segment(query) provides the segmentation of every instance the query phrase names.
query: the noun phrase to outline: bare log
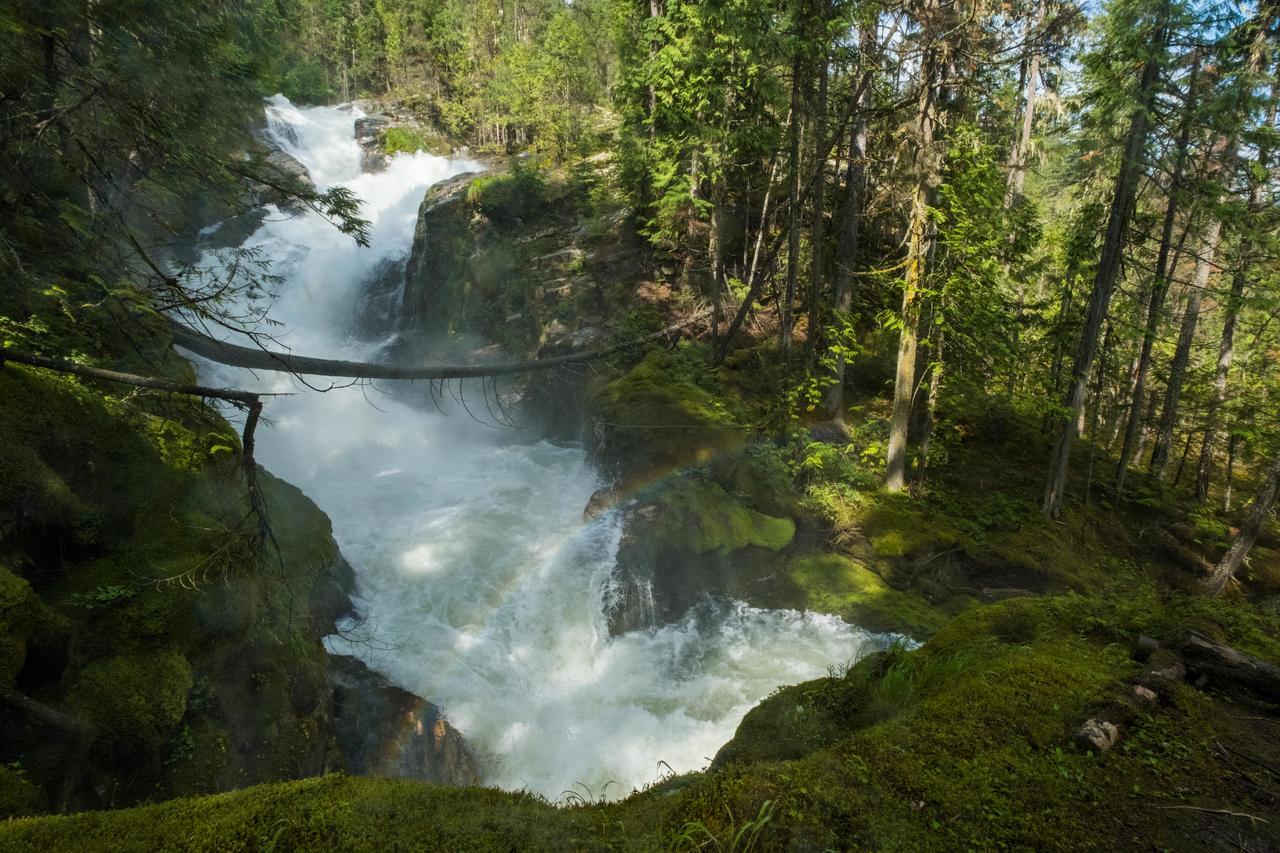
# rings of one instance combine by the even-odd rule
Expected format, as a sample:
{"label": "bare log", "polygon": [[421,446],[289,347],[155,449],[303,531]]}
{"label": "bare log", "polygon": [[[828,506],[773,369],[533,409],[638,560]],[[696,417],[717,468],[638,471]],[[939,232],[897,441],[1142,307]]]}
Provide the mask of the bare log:
{"label": "bare log", "polygon": [[184,349],[224,365],[296,374],[362,379],[412,380],[464,379],[518,374],[551,369],[596,360],[653,342],[669,338],[706,317],[706,311],[649,335],[607,347],[547,358],[515,362],[499,362],[464,365],[431,364],[423,365],[402,365],[360,362],[319,358],[238,345],[214,339],[182,326],[173,325],[174,343]]}

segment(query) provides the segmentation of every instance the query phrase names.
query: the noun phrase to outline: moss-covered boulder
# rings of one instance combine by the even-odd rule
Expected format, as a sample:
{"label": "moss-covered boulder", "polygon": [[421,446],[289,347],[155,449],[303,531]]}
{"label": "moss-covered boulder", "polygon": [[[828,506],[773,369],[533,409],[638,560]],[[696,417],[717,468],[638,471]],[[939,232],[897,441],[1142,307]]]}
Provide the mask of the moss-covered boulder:
{"label": "moss-covered boulder", "polygon": [[589,447],[592,457],[602,467],[626,481],[643,480],[681,466],[708,461],[720,452],[745,446],[748,436],[733,400],[718,396],[697,383],[694,372],[702,367],[686,354],[654,349],[644,360],[613,380],[598,381],[590,388],[589,413]]}
{"label": "moss-covered boulder", "polygon": [[[0,766],[20,764],[25,782],[43,790],[42,802],[75,808],[210,791],[318,773],[341,764],[332,736],[332,693],[321,639],[350,607],[351,571],[340,556],[325,515],[295,488],[259,471],[259,481],[270,515],[272,540],[260,551],[247,512],[235,430],[213,411],[188,398],[127,397],[46,372],[7,365],[0,373],[0,443],[19,464],[0,468],[0,684],[93,725],[97,738],[86,755],[71,739],[20,713],[0,713]],[[78,785],[66,785],[67,767],[82,766]]]}
{"label": "moss-covered boulder", "polygon": [[134,756],[145,755],[163,743],[173,734],[186,711],[188,694],[193,684],[192,669],[186,658],[174,648],[117,656],[95,661],[79,672],[70,690],[71,701],[83,717],[93,722],[99,733],[96,746],[111,751],[112,758],[128,764]]}
{"label": "moss-covered boulder", "polygon": [[743,505],[716,483],[698,476],[680,475],[668,478],[640,493],[622,509],[624,530],[617,557],[616,598],[611,614],[611,629],[617,632],[673,621],[708,593],[747,597],[749,587],[759,579],[762,568],[778,559],[778,553],[790,546],[797,528],[792,518],[770,516]]}
{"label": "moss-covered boulder", "polygon": [[872,630],[900,633],[917,638],[928,637],[944,625],[955,611],[964,606],[964,601],[949,601],[947,610],[933,605],[918,594],[898,590],[887,584],[880,575],[863,564],[847,556],[827,553],[796,557],[785,566],[785,578],[790,588],[775,599],[798,608],[837,614],[847,621]]}
{"label": "moss-covered boulder", "polygon": [[29,650],[34,646],[37,651],[50,649],[65,641],[65,625],[33,591],[29,582],[0,565],[0,685],[11,686],[26,662]]}
{"label": "moss-covered boulder", "polygon": [[5,766],[0,764],[0,819],[38,813],[44,799],[41,790],[27,778],[19,765]]}

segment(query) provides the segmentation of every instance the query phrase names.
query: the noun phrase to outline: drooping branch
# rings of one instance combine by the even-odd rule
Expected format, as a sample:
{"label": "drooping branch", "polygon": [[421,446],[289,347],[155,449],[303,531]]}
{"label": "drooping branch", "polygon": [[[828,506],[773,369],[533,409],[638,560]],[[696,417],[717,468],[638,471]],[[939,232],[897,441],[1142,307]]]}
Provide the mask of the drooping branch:
{"label": "drooping branch", "polygon": [[248,405],[262,396],[282,396],[278,394],[269,394],[178,383],[162,378],[144,376],[81,364],[62,358],[37,355],[5,347],[0,349],[0,365],[8,361],[79,376],[86,378],[181,394],[226,400]]}

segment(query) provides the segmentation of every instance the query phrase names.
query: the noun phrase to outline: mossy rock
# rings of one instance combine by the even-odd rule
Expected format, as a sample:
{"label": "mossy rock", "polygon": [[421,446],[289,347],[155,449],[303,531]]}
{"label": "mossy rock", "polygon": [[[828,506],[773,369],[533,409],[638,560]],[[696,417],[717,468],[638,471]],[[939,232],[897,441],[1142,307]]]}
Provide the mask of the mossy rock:
{"label": "mossy rock", "polygon": [[719,451],[744,446],[747,436],[733,400],[714,395],[691,379],[688,359],[655,349],[641,362],[613,381],[595,383],[591,389],[589,405],[596,434],[592,448],[593,454],[607,468],[619,469],[628,480],[686,465],[709,460]]}
{"label": "mossy rock", "polygon": [[786,565],[786,578],[795,588],[799,597],[797,606],[816,611],[837,614],[847,621],[872,630],[900,633],[919,639],[932,635],[950,619],[950,612],[929,603],[920,596],[892,588],[876,573],[859,562],[839,554],[818,554],[795,558]]}
{"label": "mossy rock", "polygon": [[439,156],[445,156],[451,152],[451,147],[448,141],[439,136],[413,127],[403,126],[393,126],[386,129],[381,138],[383,152],[389,156],[401,153],[412,153],[423,151]]}
{"label": "mossy rock", "polygon": [[32,592],[26,580],[17,576],[7,569],[0,566],[0,684],[12,685],[26,658],[26,639],[32,627],[31,618],[33,609],[42,607],[41,602]]}
{"label": "mossy rock", "polygon": [[74,705],[100,729],[100,742],[121,760],[143,755],[157,748],[171,736],[186,711],[188,694],[193,684],[191,667],[184,656],[174,649],[122,655],[93,662],[81,671],[70,691]]}
{"label": "mossy rock", "polygon": [[860,527],[867,538],[875,555],[882,558],[899,559],[923,556],[955,547],[963,541],[962,535],[948,525],[944,519],[928,515],[899,497],[882,500],[865,511],[859,520]]}
{"label": "mossy rock", "polygon": [[796,526],[792,519],[775,517],[745,507],[716,484],[691,477],[675,477],[658,494],[656,505],[659,510],[657,526],[651,535],[657,537],[665,548],[700,555],[713,551],[730,552],[753,546],[777,552],[789,545],[795,536]]}

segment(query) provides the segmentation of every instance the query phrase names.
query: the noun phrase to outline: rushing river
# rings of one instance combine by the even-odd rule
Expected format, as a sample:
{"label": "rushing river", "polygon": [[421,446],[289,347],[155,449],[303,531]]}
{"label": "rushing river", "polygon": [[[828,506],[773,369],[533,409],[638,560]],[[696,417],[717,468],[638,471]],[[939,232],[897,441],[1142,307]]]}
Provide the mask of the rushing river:
{"label": "rushing river", "polygon": [[[329,638],[332,651],[356,654],[394,682],[436,703],[475,748],[488,784],[528,789],[558,800],[567,790],[615,797],[658,779],[663,772],[699,769],[732,734],[746,711],[778,686],[812,678],[852,659],[875,638],[832,617],[735,605],[700,608],[677,624],[610,638],[605,613],[620,528],[614,514],[583,522],[582,509],[601,482],[579,449],[554,446],[453,413],[414,408],[372,388],[342,387],[321,394],[291,379],[201,363],[201,372],[226,384],[300,392],[270,401],[258,437],[258,458],[268,469],[301,487],[330,516],[338,542],[357,574],[356,604],[363,621],[348,628],[368,643]],[[320,188],[344,184],[365,201],[364,214],[372,223],[371,247],[362,249],[315,215],[273,215],[244,243],[269,259],[284,278],[270,307],[277,339],[300,354],[371,360],[381,346],[350,335],[362,285],[380,264],[408,255],[420,200],[428,187],[474,164],[420,153],[396,156],[382,173],[362,173],[350,109],[296,108],[278,96],[268,103],[268,132],[280,146],[305,164]]]}

